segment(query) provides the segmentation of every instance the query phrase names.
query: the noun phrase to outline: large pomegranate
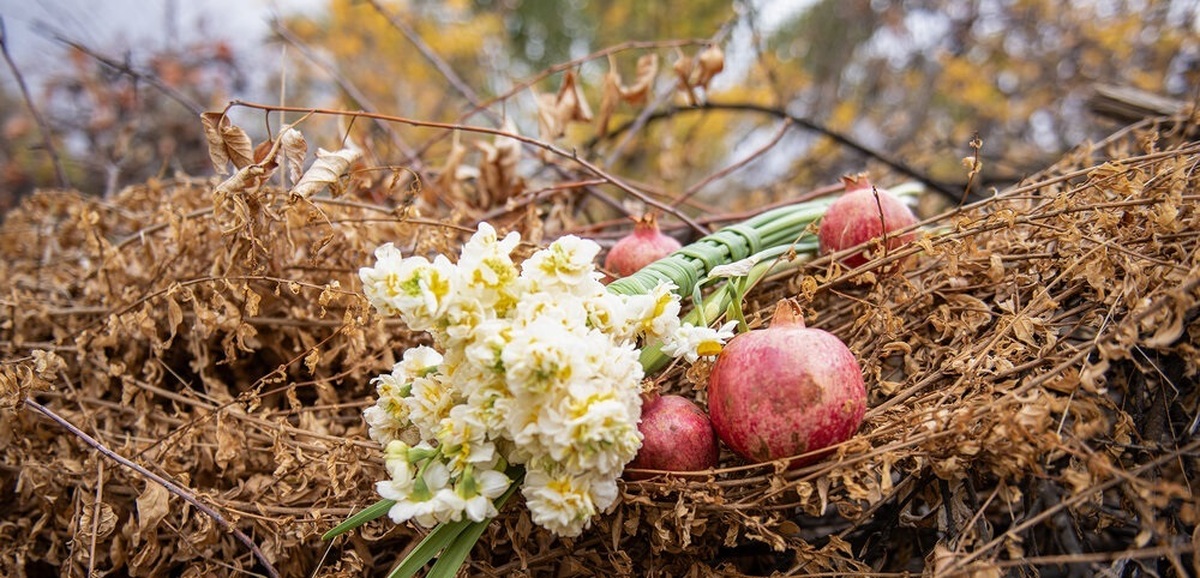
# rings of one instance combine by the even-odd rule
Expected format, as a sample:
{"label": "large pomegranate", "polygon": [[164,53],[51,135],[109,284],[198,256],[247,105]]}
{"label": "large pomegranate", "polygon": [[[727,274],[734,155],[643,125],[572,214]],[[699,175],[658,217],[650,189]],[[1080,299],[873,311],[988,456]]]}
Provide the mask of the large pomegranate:
{"label": "large pomegranate", "polygon": [[[860,367],[852,352],[835,336],[822,330],[805,327],[798,304],[786,299],[778,304],[769,327],[739,334],[726,345],[712,369],[708,386],[709,413],[717,435],[735,452],[750,462],[763,462],[813,452],[845,441],[856,432],[866,410],[866,391]],[[792,468],[809,463],[821,456],[816,454],[792,461]]]}

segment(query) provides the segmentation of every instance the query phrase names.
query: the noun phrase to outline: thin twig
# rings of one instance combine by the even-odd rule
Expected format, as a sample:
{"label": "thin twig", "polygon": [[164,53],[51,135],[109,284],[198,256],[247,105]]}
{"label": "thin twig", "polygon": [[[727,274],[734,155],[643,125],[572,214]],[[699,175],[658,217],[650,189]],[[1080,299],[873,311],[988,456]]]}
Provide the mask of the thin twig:
{"label": "thin twig", "polygon": [[132,469],[140,475],[162,486],[175,495],[183,499],[216,522],[223,530],[231,533],[248,548],[270,577],[278,578],[279,574],[252,539],[228,521],[219,513],[198,499],[193,493],[169,480],[120,455],[84,432],[64,418],[32,399],[25,399],[24,403],[47,417],[107,457],[128,468]]}
{"label": "thin twig", "polygon": [[980,153],[983,143],[977,132],[968,143],[972,151],[972,156],[968,157],[970,164],[968,168],[968,179],[958,203],[959,208],[966,204],[976,177],[981,172],[982,164],[980,158]]}
{"label": "thin twig", "polygon": [[[548,67],[531,77],[516,83],[506,92],[481,102],[458,117],[457,122],[465,122],[475,115],[488,110],[494,104],[505,101],[556,73],[575,68],[587,62],[629,50],[664,48],[706,44],[712,42],[707,39],[683,39],[681,40],[653,41],[630,41],[608,47],[590,54]],[[417,150],[421,154],[449,136],[445,132],[435,137]]]}
{"label": "thin twig", "polygon": [[97,461],[97,485],[94,497],[92,512],[92,526],[90,533],[89,545],[88,576],[95,576],[96,549],[99,531],[100,513],[99,509],[102,503],[104,482],[104,461]]}
{"label": "thin twig", "polygon": [[71,184],[60,157],[53,142],[50,126],[35,105],[22,73],[11,56],[8,47],[8,39],[3,18],[0,15],[0,49],[6,62],[16,81],[23,98],[40,131],[44,147],[51,158],[56,174],[58,185],[63,188],[70,188]]}
{"label": "thin twig", "polygon": [[749,164],[775,146],[783,137],[792,124],[791,120],[785,118],[771,140],[742,159],[724,168],[713,173],[690,186],[670,205],[676,207],[692,197],[709,184],[728,175],[733,172],[738,170]]}

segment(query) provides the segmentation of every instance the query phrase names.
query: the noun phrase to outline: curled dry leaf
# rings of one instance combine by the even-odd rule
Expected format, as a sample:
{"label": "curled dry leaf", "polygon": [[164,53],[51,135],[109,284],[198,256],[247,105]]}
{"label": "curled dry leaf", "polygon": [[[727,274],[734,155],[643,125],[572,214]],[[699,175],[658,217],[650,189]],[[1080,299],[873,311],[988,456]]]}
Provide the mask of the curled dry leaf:
{"label": "curled dry leaf", "polygon": [[231,161],[238,170],[254,163],[253,145],[249,137],[241,128],[234,125],[224,113],[214,112],[201,113],[201,119],[209,151],[210,160],[216,172],[222,175],[229,174],[227,166]]}
{"label": "curled dry leaf", "polygon": [[[464,198],[464,184],[459,170],[468,151],[461,143],[460,133],[456,131],[452,137],[450,150],[443,165],[439,170],[432,189],[438,192],[448,199],[459,200]],[[423,195],[425,202],[432,202],[434,193],[427,189],[423,189]]]}
{"label": "curled dry leaf", "polygon": [[349,148],[330,152],[318,147],[315,161],[290,191],[293,196],[307,199],[322,190],[327,186],[334,186],[348,172],[349,168],[361,155],[359,151]]}
{"label": "curled dry leaf", "polygon": [[652,53],[641,56],[637,63],[637,74],[633,86],[621,86],[621,97],[628,103],[632,105],[644,104],[648,99],[649,94],[659,70],[659,59],[657,54]]}
{"label": "curled dry leaf", "polygon": [[135,499],[138,516],[138,535],[144,535],[156,529],[160,521],[170,513],[169,500],[169,493],[166,488],[159,484],[147,481],[145,490]]}
{"label": "curled dry leaf", "polygon": [[724,63],[725,59],[723,51],[718,45],[711,45],[699,54],[697,76],[693,85],[707,89],[709,84],[714,77],[724,69]]}
{"label": "curled dry leaf", "polygon": [[288,170],[288,177],[293,181],[300,179],[303,172],[303,165],[308,149],[308,143],[301,132],[290,126],[281,132],[279,139],[282,162]]}
{"label": "curled dry leaf", "polygon": [[562,84],[556,95],[537,95],[539,131],[542,137],[546,139],[557,139],[565,134],[566,126],[571,122],[590,122],[593,117],[591,109],[578,84],[575,71],[566,71],[564,75]]}
{"label": "curled dry leaf", "polygon": [[614,57],[609,55],[609,71],[605,76],[602,87],[602,96],[600,109],[597,122],[597,131],[600,136],[606,135],[611,117],[620,101],[624,101],[632,105],[640,105],[645,103],[658,71],[659,62],[657,54],[652,53],[644,55],[637,60],[637,74],[634,84],[630,86],[625,86],[618,71]]}
{"label": "curled dry leaf", "polygon": [[707,90],[712,79],[724,69],[724,52],[718,45],[711,45],[695,57],[689,57],[677,50],[677,59],[673,65],[673,70],[676,76],[678,90],[684,92],[689,104],[694,105],[698,103],[696,88]]}
{"label": "curled dry leaf", "polygon": [[614,57],[609,55],[609,72],[605,75],[602,85],[602,91],[601,102],[597,119],[597,134],[602,137],[608,133],[608,125],[617,105],[621,99],[622,95],[620,74],[617,70]]}
{"label": "curled dry leaf", "polygon": [[111,505],[105,502],[96,503],[85,499],[85,505],[80,514],[79,525],[79,535],[93,537],[98,540],[106,539],[116,529],[118,518]]}
{"label": "curled dry leaf", "polygon": [[677,57],[672,66],[673,71],[676,76],[676,86],[678,90],[684,93],[689,105],[695,105],[697,100],[692,79],[695,64],[693,59],[687,56],[681,51],[677,49]]}

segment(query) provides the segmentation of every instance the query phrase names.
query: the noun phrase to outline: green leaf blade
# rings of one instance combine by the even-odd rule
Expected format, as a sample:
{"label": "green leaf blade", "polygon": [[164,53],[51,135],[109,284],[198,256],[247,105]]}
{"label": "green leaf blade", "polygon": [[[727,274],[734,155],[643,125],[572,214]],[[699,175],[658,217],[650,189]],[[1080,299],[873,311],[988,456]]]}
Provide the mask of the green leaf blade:
{"label": "green leaf blade", "polygon": [[322,535],[322,540],[329,540],[387,514],[391,507],[395,504],[395,500],[383,499],[353,515],[349,518],[329,531]]}

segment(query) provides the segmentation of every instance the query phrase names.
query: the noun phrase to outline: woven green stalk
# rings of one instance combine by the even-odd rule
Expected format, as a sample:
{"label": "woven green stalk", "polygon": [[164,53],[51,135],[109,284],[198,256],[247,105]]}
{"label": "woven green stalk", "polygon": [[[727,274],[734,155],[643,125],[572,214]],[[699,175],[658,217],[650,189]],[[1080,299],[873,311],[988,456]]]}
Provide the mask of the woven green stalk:
{"label": "woven green stalk", "polygon": [[663,281],[675,284],[675,293],[685,298],[691,296],[695,288],[713,267],[738,261],[772,248],[784,247],[814,238],[806,230],[809,225],[821,217],[834,199],[828,198],[791,205],[768,211],[741,223],[725,227],[694,242],[627,277],[616,280],[608,285],[608,290],[617,294],[632,295],[648,293]]}

